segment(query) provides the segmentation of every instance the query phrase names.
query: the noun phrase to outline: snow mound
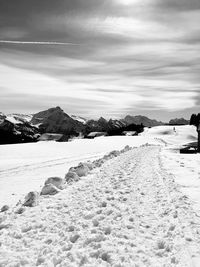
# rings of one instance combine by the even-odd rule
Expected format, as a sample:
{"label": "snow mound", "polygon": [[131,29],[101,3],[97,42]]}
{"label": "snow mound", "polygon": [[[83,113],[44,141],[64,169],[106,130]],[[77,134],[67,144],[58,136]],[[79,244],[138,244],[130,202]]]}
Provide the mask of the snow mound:
{"label": "snow mound", "polygon": [[86,164],[82,163],[78,163],[80,164],[76,167],[74,167],[70,168],[69,172],[70,171],[77,173],[78,176],[80,177],[87,176],[89,172],[89,169]]}
{"label": "snow mound", "polygon": [[42,187],[41,195],[54,195],[60,192],[60,191],[57,187],[52,184],[48,184],[44,185],[43,189]]}
{"label": "snow mound", "polygon": [[65,179],[67,183],[70,183],[74,181],[79,181],[80,179],[80,177],[76,174],[78,173],[70,171],[65,175]]}
{"label": "snow mound", "polygon": [[45,182],[45,185],[51,184],[55,186],[60,189],[62,189],[64,185],[65,180],[59,177],[52,177],[48,178]]}
{"label": "snow mound", "polygon": [[25,198],[25,203],[24,201],[23,206],[32,207],[34,207],[38,205],[39,197],[39,193],[37,192],[29,192]]}

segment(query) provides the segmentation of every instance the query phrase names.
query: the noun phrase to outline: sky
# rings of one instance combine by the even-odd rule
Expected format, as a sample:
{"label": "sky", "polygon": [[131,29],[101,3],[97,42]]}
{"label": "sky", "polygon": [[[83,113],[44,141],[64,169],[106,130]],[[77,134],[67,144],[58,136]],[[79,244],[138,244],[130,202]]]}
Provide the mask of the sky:
{"label": "sky", "polygon": [[121,118],[128,114],[133,115],[143,115],[165,121],[177,117],[189,118],[192,113],[200,112],[200,0],[38,0],[0,0],[0,111],[7,113],[34,113],[55,106],[60,106],[68,113],[90,118],[104,117]]}

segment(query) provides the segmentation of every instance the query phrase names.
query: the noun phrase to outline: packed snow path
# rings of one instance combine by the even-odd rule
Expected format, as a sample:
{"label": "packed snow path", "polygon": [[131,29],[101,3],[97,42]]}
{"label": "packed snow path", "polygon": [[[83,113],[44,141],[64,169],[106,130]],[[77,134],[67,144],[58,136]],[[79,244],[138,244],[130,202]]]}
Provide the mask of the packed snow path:
{"label": "packed snow path", "polygon": [[100,169],[96,169],[92,174],[75,183],[57,195],[41,198],[40,205],[34,208],[27,208],[23,214],[9,214],[2,216],[4,227],[0,231],[0,266],[53,266],[74,267],[78,266],[95,267],[103,266],[126,267],[139,267],[147,266],[157,267],[178,266],[182,267],[189,266],[200,266],[199,254],[200,234],[200,219],[193,211],[187,197],[183,196],[174,182],[173,177],[166,173],[161,165],[159,147],[153,146],[147,146],[132,150],[106,162]]}

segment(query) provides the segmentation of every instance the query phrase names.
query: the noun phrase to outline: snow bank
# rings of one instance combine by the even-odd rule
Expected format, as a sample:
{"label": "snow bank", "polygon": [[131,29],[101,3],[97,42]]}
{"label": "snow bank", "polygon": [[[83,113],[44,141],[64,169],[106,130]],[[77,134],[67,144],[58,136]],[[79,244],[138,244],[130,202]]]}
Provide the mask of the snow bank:
{"label": "snow bank", "polygon": [[[93,169],[100,167],[108,160],[119,156],[124,153],[129,151],[133,148],[127,145],[121,150],[115,150],[104,156],[104,157],[97,160],[84,162],[80,162],[77,166],[71,167],[65,176],[65,178],[55,177],[51,177],[46,180],[43,187],[40,192],[34,192],[32,191],[28,193],[25,197],[25,203],[24,201],[23,203],[21,199],[17,204],[18,205],[22,204],[21,209],[23,207],[22,206],[33,207],[39,204],[38,200],[40,195],[54,195],[58,193],[62,190],[66,188],[67,184],[71,184],[78,181],[83,177],[88,175]],[[1,212],[2,212],[6,211],[9,206],[5,205],[1,208]]]}

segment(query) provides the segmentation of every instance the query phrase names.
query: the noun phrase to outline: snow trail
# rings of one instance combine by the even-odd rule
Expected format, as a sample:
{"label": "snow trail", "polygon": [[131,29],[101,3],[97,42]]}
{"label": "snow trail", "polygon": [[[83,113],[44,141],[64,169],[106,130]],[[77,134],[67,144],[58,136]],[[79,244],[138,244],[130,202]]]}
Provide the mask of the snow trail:
{"label": "snow trail", "polygon": [[112,136],[110,137],[100,137],[93,139],[80,139],[69,142],[41,142],[25,144],[2,145],[0,151],[0,206],[6,205],[14,205],[30,191],[36,190],[36,191],[40,190],[45,180],[49,177],[53,176],[64,177],[69,167],[77,165],[81,161],[94,160],[99,158],[113,150],[121,150],[127,145],[139,147],[141,145],[146,143],[157,144],[153,138],[143,137],[137,136],[133,137],[121,136]]}
{"label": "snow trail", "polygon": [[108,161],[100,168],[95,170],[88,176],[70,186],[57,195],[48,197],[41,197],[39,206],[27,209],[22,215],[9,212],[0,218],[4,226],[0,231],[0,266],[67,266],[71,267],[80,266],[92,267],[96,266],[133,267],[141,267],[145,266],[160,267],[176,266],[183,267],[200,266],[199,254],[200,234],[200,219],[191,208],[189,200],[180,192],[171,175],[164,171],[160,158],[160,146],[144,146],[122,154],[118,157]]}

